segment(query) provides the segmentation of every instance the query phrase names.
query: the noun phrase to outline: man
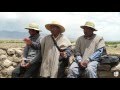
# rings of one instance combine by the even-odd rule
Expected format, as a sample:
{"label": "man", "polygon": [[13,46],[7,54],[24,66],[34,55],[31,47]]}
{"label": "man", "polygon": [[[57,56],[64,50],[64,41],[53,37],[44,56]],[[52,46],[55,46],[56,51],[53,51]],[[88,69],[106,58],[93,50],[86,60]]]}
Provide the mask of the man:
{"label": "man", "polygon": [[76,42],[75,51],[75,62],[73,62],[69,69],[68,76],[66,77],[71,78],[77,78],[81,76],[81,75],[85,75],[88,78],[97,78],[97,67],[99,60],[99,59],[102,55],[106,53],[105,47],[105,43],[102,37],[98,36],[99,35],[94,34],[94,31],[98,31],[95,28],[95,27],[94,23],[90,22],[86,22],[84,26],[81,26],[82,29],[84,29],[84,35],[78,38]]}
{"label": "man", "polygon": [[[51,24],[47,24],[45,25],[46,29],[50,31],[51,33],[51,34],[43,38],[43,40],[41,41],[42,61],[40,73],[40,76],[44,78],[56,78],[58,77],[59,61],[60,58],[68,58],[69,55],[65,52],[67,51],[61,51],[71,45],[71,42],[61,33],[65,32],[65,28],[57,22],[53,21]],[[59,50],[60,49],[62,50]]]}
{"label": "man", "polygon": [[40,42],[41,38],[39,32],[42,30],[39,30],[39,28],[38,24],[34,23],[30,23],[28,27],[24,29],[27,29],[30,35],[30,37],[28,38],[24,38],[24,42],[26,43],[26,47],[24,48],[23,59],[19,66],[17,67],[16,68],[12,73],[12,78],[17,78],[21,77],[21,74],[23,78],[37,77],[39,73],[39,70],[41,62],[41,57],[40,46]]}

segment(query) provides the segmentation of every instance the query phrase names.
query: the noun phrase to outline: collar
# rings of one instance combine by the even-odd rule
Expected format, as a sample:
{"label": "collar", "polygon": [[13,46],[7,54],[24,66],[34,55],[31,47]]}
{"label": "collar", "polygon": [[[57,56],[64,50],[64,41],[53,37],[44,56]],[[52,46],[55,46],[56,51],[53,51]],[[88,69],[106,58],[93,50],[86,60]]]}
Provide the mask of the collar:
{"label": "collar", "polygon": [[55,40],[57,40],[61,37],[62,37],[63,34],[59,34],[56,38],[53,36]]}
{"label": "collar", "polygon": [[88,40],[89,40],[93,39],[96,35],[96,34],[91,35],[93,36],[87,37],[84,35],[84,38]]}
{"label": "collar", "polygon": [[39,37],[40,35],[41,34],[37,34],[33,36],[28,37],[31,39],[35,39]]}

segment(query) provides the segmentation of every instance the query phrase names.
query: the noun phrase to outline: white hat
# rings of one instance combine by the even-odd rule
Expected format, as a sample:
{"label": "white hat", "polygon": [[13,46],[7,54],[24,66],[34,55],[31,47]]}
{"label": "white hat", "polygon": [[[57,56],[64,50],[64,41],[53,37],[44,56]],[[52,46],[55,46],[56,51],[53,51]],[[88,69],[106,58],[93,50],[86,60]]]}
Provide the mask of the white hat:
{"label": "white hat", "polygon": [[79,26],[84,29],[86,27],[92,28],[94,31],[98,31],[95,29],[95,27],[94,23],[87,21],[84,26]]}
{"label": "white hat", "polygon": [[47,24],[45,25],[46,29],[51,30],[51,26],[50,28],[51,25],[58,26],[60,28],[61,32],[61,33],[65,32],[65,28],[57,22],[56,21],[52,21],[52,23],[51,24]]}
{"label": "white hat", "polygon": [[38,31],[42,31],[39,29],[39,25],[35,23],[31,23],[24,29],[32,29]]}

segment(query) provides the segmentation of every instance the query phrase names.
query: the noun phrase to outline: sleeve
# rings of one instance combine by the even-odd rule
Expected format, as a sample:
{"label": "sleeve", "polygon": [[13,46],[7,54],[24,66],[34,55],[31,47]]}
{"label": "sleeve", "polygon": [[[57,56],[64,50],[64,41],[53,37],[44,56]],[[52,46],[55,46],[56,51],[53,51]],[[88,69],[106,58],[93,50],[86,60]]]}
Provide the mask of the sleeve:
{"label": "sleeve", "polygon": [[104,47],[101,47],[103,48],[98,48],[100,49],[96,50],[96,52],[92,54],[89,58],[90,61],[99,61],[99,58],[103,55],[104,49]]}
{"label": "sleeve", "polygon": [[97,49],[104,47],[105,47],[105,42],[103,38],[102,36],[97,44]]}
{"label": "sleeve", "polygon": [[45,46],[46,37],[44,37],[41,41],[40,45],[41,47],[41,54],[43,57]]}
{"label": "sleeve", "polygon": [[71,46],[70,46],[65,50],[67,54],[67,57],[70,57],[71,56],[73,52]]}
{"label": "sleeve", "polygon": [[36,56],[30,63],[32,64],[37,63],[41,63],[42,59],[42,58],[41,54],[40,49]]}
{"label": "sleeve", "polygon": [[31,47],[35,49],[36,50],[40,49],[40,42],[34,42],[32,41]]}
{"label": "sleeve", "polygon": [[78,38],[76,42],[75,49],[74,48],[75,60],[78,62],[80,62],[82,59],[80,51],[80,38]]}
{"label": "sleeve", "polygon": [[23,57],[26,58],[27,58],[28,54],[29,46],[26,45],[23,51]]}
{"label": "sleeve", "polygon": [[40,50],[41,46],[40,48],[41,37],[40,37],[35,41],[37,42],[33,42],[32,40],[32,44],[30,46],[36,50]]}

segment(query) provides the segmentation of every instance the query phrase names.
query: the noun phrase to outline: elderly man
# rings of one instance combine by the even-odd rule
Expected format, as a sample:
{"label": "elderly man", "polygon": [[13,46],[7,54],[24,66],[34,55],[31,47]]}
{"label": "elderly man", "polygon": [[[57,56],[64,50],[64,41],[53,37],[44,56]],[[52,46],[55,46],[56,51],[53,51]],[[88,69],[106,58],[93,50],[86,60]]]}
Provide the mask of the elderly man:
{"label": "elderly man", "polygon": [[26,43],[26,47],[24,49],[23,59],[19,66],[17,67],[16,68],[12,73],[12,78],[17,78],[21,77],[21,74],[23,78],[37,77],[39,74],[39,70],[41,62],[41,55],[40,46],[40,42],[41,38],[39,32],[42,30],[39,30],[39,28],[38,24],[34,23],[30,23],[28,27],[24,29],[27,29],[30,35],[30,37],[28,38],[24,38],[24,42]]}
{"label": "elderly man", "polygon": [[57,22],[54,21],[50,24],[45,25],[46,29],[50,31],[51,33],[51,34],[43,38],[43,40],[41,41],[42,61],[40,73],[40,76],[44,78],[56,78],[60,75],[58,75],[59,63],[60,58],[66,58],[68,57],[68,53],[65,52],[67,51],[64,51],[67,47],[71,45],[71,42],[61,33],[65,32],[65,28]]}
{"label": "elderly man", "polygon": [[84,35],[78,38],[76,42],[75,51],[75,60],[72,64],[69,69],[68,76],[66,77],[71,78],[77,78],[81,76],[81,75],[85,75],[88,78],[97,78],[97,67],[99,60],[99,59],[102,55],[106,53],[105,44],[104,39],[103,41],[103,37],[101,37],[93,33],[93,32],[98,30],[95,29],[95,25],[91,22],[85,22],[87,23],[83,26],[80,27],[83,29],[84,29]]}

